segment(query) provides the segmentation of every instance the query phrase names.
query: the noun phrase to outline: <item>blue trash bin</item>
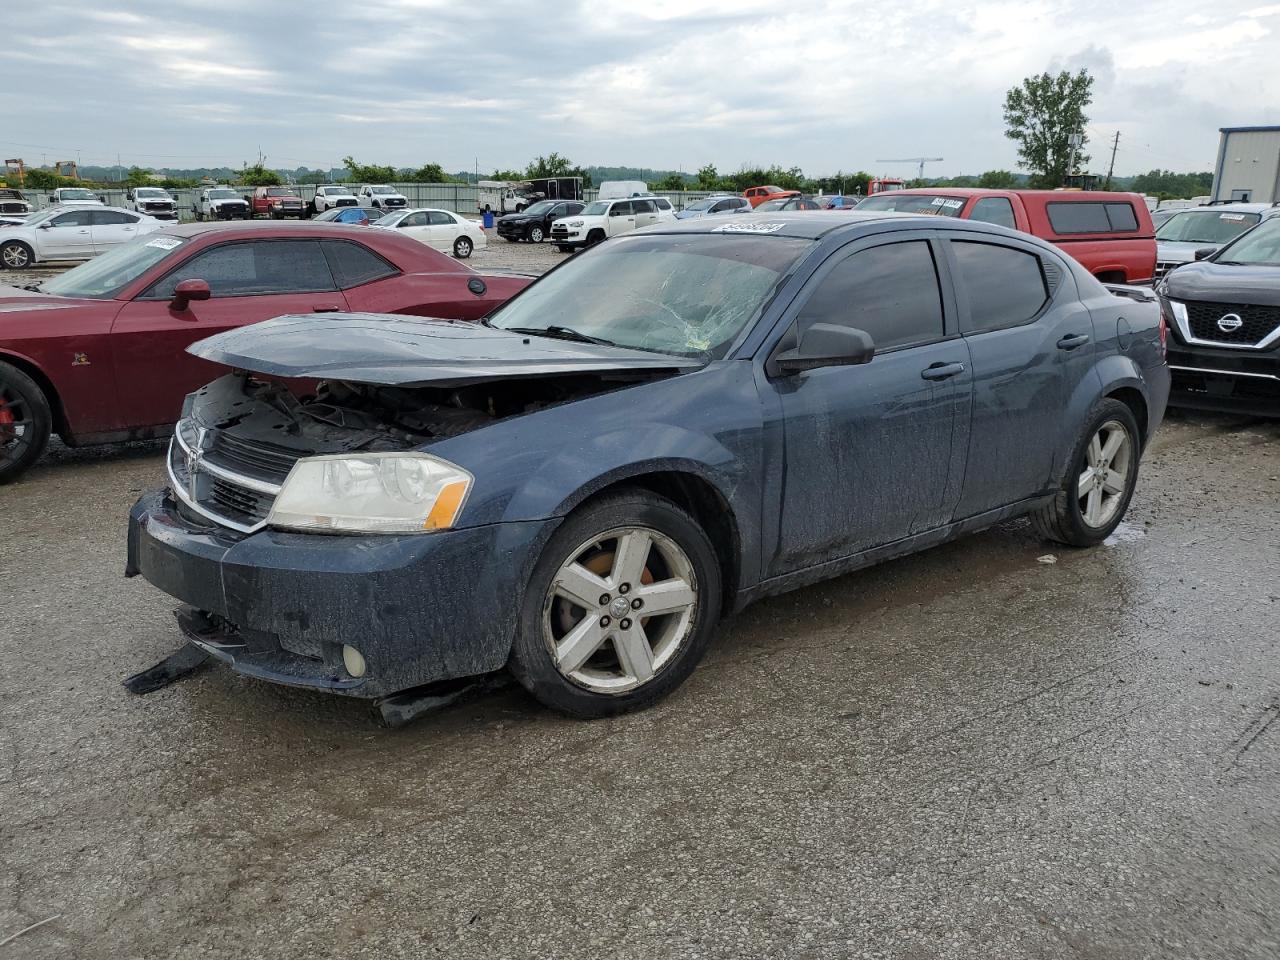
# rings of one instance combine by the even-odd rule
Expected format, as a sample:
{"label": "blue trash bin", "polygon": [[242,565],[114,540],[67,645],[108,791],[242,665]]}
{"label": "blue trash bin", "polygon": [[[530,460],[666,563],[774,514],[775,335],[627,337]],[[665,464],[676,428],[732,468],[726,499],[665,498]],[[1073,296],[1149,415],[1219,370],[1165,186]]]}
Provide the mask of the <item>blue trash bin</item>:
{"label": "blue trash bin", "polygon": [[483,211],[482,222],[483,228],[487,230],[494,228],[494,213],[490,210]]}

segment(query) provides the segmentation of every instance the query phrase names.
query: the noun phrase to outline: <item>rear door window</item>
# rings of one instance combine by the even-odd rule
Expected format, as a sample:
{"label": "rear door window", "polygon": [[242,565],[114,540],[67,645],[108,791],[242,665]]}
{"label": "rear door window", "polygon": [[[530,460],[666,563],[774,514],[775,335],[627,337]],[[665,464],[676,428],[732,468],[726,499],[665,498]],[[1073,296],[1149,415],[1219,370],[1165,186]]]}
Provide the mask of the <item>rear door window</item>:
{"label": "rear door window", "polygon": [[322,246],[335,280],[341,289],[346,289],[390,276],[396,275],[399,271],[363,245],[352,241],[337,241],[327,240],[322,242]]}
{"label": "rear door window", "polygon": [[134,215],[119,211],[107,210],[91,211],[91,221],[94,226],[115,225],[132,225],[137,223],[139,218]]}
{"label": "rear door window", "polygon": [[998,244],[964,241],[951,241],[951,249],[958,266],[959,280],[967,295],[970,311],[967,333],[979,333],[1022,325],[1035,318],[1048,300],[1048,292],[1039,257],[1028,252]]}
{"label": "rear door window", "polygon": [[936,341],[944,337],[944,321],[938,274],[928,241],[917,240],[883,245],[858,252],[835,266],[821,281],[800,311],[798,323],[802,331],[815,322],[839,324],[865,331],[871,336],[877,352]]}

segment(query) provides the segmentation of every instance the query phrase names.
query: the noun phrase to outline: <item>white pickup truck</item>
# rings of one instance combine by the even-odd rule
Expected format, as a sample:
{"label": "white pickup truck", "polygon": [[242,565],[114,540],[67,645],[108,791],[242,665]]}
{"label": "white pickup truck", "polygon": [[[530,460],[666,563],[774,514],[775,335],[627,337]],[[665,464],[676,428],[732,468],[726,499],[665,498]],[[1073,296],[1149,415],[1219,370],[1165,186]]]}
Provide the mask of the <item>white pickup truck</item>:
{"label": "white pickup truck", "polygon": [[197,221],[212,220],[251,219],[250,205],[239,193],[226,185],[203,189],[193,203],[193,212]]}
{"label": "white pickup truck", "polygon": [[128,207],[139,213],[163,220],[178,220],[177,202],[166,190],[156,187],[135,187],[128,192]]}
{"label": "white pickup truck", "polygon": [[324,185],[317,187],[315,196],[310,205],[312,214],[318,214],[337,207],[356,206],[360,204],[351,187],[339,185]]}
{"label": "white pickup truck", "polygon": [[104,206],[103,200],[89,189],[78,187],[63,187],[55,189],[49,196],[48,200],[51,205],[66,206]]}
{"label": "white pickup truck", "polygon": [[407,209],[408,199],[388,185],[366,185],[359,190],[358,197],[359,205],[363,207],[391,210]]}

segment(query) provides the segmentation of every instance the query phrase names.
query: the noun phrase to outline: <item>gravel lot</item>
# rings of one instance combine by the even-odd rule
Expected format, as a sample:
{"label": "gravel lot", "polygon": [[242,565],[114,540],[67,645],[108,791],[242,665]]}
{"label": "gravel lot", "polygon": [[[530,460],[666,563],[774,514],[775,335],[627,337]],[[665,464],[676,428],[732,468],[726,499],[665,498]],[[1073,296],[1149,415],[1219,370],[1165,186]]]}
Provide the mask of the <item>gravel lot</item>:
{"label": "gravel lot", "polygon": [[[388,733],[363,704],[268,686],[213,668],[143,699],[125,693],[118,681],[177,647],[170,601],[141,580],[124,581],[124,515],[140,491],[161,484],[160,445],[56,451],[19,483],[0,489],[0,801],[0,941],[44,918],[56,919],[0,947],[0,959],[336,957],[633,958],[1273,958],[1280,954],[1280,656],[1280,423],[1194,416],[1165,423],[1148,454],[1130,517],[1109,545],[1085,553],[1048,547],[1017,521],[937,549],[758,604],[725,625],[706,662],[677,694],[645,713],[585,724],[551,715],[511,688]],[[499,240],[474,266],[522,266],[560,255]]]}

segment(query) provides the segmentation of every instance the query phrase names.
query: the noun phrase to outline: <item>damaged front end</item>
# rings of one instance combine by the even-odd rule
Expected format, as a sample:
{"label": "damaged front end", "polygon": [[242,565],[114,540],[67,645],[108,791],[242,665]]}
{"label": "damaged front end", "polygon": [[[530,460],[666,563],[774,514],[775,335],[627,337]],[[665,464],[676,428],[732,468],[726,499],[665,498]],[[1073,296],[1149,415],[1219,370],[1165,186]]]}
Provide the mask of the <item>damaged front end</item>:
{"label": "damaged front end", "polygon": [[[143,495],[131,514],[128,569],[182,602],[178,625],[189,643],[247,676],[354,696],[381,698],[412,688],[498,671],[507,659],[520,596],[538,550],[557,522],[554,518],[468,525],[464,508],[471,478],[464,467],[431,455],[431,446],[504,420],[676,374],[687,364],[677,358],[535,338],[440,321],[352,316],[335,328],[348,342],[328,343],[320,333],[272,343],[275,320],[201,342],[191,352],[239,367],[188,397],[168,453],[169,490]],[[379,498],[405,510],[370,507]]]}

